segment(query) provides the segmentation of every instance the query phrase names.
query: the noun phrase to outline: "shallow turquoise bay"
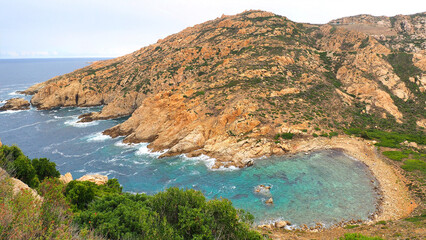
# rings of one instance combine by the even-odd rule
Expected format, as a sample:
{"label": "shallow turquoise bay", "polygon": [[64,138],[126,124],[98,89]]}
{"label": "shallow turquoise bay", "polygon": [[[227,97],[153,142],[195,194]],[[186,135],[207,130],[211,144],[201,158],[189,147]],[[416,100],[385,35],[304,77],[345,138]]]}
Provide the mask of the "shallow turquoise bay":
{"label": "shallow turquoise bay", "polygon": [[[257,223],[269,222],[279,219],[288,220],[297,225],[305,224],[312,225],[319,222],[329,225],[345,220],[357,219],[366,220],[376,209],[378,194],[373,190],[377,184],[365,165],[336,150],[325,150],[307,154],[303,153],[289,157],[278,157],[256,160],[254,166],[244,169],[231,169],[213,170],[209,168],[213,160],[203,157],[190,159],[183,156],[158,159],[159,154],[149,152],[146,144],[124,145],[121,138],[114,139],[101,135],[102,131],[125,120],[123,119],[111,120],[88,123],[77,123],[77,116],[85,112],[101,110],[98,108],[62,108],[49,111],[38,111],[34,109],[27,111],[0,113],[0,139],[5,145],[17,144],[30,157],[47,157],[56,162],[61,173],[71,172],[74,178],[90,173],[100,173],[119,180],[125,191],[152,194],[172,186],[197,189],[203,192],[208,199],[221,198],[229,198],[236,207],[250,211],[255,217]],[[12,61],[0,61],[0,101],[16,96],[13,91],[22,90],[36,82],[44,81],[51,77],[49,69],[56,74],[66,73],[86,64],[87,60],[82,59],[78,61],[56,60],[44,61],[40,60]],[[260,195],[253,190],[260,184],[272,186],[270,195]],[[274,204],[269,206],[263,202],[273,196]],[[23,74],[17,75],[15,71],[27,71],[27,75]]]}

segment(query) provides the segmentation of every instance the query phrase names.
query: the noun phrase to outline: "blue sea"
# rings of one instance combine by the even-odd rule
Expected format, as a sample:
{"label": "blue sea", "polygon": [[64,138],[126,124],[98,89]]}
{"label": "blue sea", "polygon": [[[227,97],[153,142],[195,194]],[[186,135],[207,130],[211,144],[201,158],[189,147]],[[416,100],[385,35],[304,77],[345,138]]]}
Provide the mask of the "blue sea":
{"label": "blue sea", "polygon": [[[255,217],[256,224],[266,223],[281,219],[290,221],[296,225],[306,224],[311,226],[318,222],[328,226],[346,220],[357,219],[366,220],[369,215],[375,212],[378,194],[373,190],[377,184],[364,164],[336,150],[327,150],[285,157],[264,158],[256,160],[254,166],[243,169],[234,168],[215,170],[209,169],[215,160],[207,157],[189,158],[183,156],[158,159],[159,153],[151,152],[147,147],[147,143],[128,145],[122,143],[122,138],[112,138],[102,135],[102,131],[126,120],[125,118],[120,119],[96,121],[88,123],[78,123],[78,116],[83,113],[100,111],[102,107],[89,108],[63,108],[45,111],[39,111],[33,107],[27,111],[12,111],[0,112],[0,140],[7,145],[17,144],[30,158],[46,157],[54,161],[62,175],[69,171],[75,179],[87,174],[96,173],[106,175],[110,178],[117,178],[122,185],[124,190],[129,192],[153,194],[169,187],[191,188],[202,191],[208,199],[226,198],[232,201],[235,207],[250,211]],[[12,60],[0,60],[0,107],[8,98],[17,97],[32,98],[15,93],[34,84],[85,66],[98,59],[16,59]],[[254,189],[261,184],[272,186],[269,194],[257,194]],[[264,201],[273,196],[274,205],[267,205]]]}

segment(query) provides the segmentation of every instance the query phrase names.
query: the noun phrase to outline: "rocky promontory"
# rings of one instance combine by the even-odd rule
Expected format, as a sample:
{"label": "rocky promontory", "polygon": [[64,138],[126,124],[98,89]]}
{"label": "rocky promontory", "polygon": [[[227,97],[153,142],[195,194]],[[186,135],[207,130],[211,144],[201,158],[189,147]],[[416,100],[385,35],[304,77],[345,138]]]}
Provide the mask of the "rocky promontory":
{"label": "rocky promontory", "polygon": [[26,100],[22,98],[14,98],[7,100],[5,104],[1,107],[0,106],[0,111],[15,110],[26,110],[30,108],[30,103]]}
{"label": "rocky promontory", "polygon": [[34,95],[30,102],[39,109],[49,109],[70,106],[104,106],[102,111],[83,115],[80,121],[91,121],[130,116],[126,121],[103,132],[113,137],[123,136],[126,143],[150,142],[149,148],[155,151],[166,150],[162,157],[183,154],[190,156],[206,155],[217,159],[216,166],[235,166],[242,167],[252,164],[252,158],[283,154],[292,151],[291,142],[298,139],[310,139],[314,136],[334,134],[350,127],[375,128],[389,130],[420,131],[426,118],[424,108],[425,97],[424,88],[426,72],[423,64],[424,52],[398,52],[367,33],[330,24],[318,25],[293,22],[285,17],[262,11],[248,11],[232,16],[225,16],[190,27],[130,54],[114,59],[96,62],[89,66],[36,85],[24,92]]}

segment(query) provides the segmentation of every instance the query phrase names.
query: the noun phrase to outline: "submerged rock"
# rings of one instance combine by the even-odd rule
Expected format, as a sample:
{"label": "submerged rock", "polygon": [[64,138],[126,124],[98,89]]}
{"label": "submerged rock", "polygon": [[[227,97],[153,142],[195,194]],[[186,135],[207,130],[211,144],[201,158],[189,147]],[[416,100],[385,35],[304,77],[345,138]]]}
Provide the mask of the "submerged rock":
{"label": "submerged rock", "polygon": [[258,186],[254,189],[255,193],[268,197],[272,197],[272,196],[270,192],[271,186],[266,186],[262,184]]}
{"label": "submerged rock", "polygon": [[7,100],[7,101],[1,108],[0,106],[0,111],[15,110],[26,110],[30,108],[30,103],[26,100],[22,98],[14,98]]}

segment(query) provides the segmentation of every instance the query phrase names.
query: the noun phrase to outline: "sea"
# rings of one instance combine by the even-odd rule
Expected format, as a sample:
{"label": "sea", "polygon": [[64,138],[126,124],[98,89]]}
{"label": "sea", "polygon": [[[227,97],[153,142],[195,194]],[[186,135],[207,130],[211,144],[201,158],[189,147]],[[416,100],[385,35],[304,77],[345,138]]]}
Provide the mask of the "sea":
{"label": "sea", "polygon": [[[164,158],[158,158],[161,153],[149,151],[148,143],[132,144],[125,144],[122,137],[114,138],[103,135],[103,131],[126,120],[126,118],[79,123],[78,116],[84,113],[101,110],[103,106],[86,108],[70,107],[47,110],[38,110],[32,106],[30,110],[0,112],[0,138],[3,144],[19,146],[28,157],[33,158],[47,157],[56,164],[59,171],[63,174],[70,172],[75,180],[86,174],[98,173],[118,179],[126,192],[153,194],[171,187],[200,190],[208,199],[228,198],[237,207],[248,211],[254,215],[256,224],[271,223],[278,220],[288,220],[295,226],[305,225],[312,226],[319,222],[327,227],[341,222],[354,219],[365,220],[377,210],[378,194],[374,189],[379,185],[365,165],[361,162],[337,150],[326,150],[281,157],[260,158],[254,161],[254,166],[242,169],[230,168],[212,169],[215,160],[205,156],[190,158],[183,156]],[[31,96],[20,95],[17,91],[24,90],[34,84],[88,65],[92,62],[100,59],[80,59],[0,59],[0,107],[7,99],[18,97],[30,100]],[[262,184],[271,187],[270,191],[255,192],[256,187]],[[273,197],[273,204],[264,203],[269,197]]]}

